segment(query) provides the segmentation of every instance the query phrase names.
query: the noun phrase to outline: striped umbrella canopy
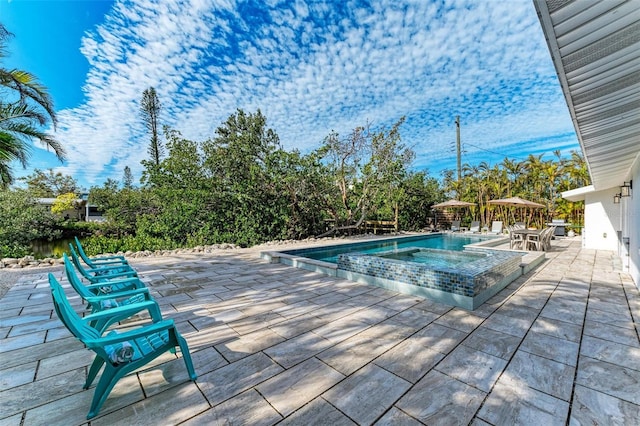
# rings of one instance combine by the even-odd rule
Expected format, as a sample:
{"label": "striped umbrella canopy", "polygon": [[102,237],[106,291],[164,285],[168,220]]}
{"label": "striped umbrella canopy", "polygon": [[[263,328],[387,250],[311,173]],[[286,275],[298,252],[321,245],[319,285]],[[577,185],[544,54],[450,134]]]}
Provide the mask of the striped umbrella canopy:
{"label": "striped umbrella canopy", "polygon": [[488,201],[488,204],[498,205],[513,206],[517,207],[538,208],[544,208],[545,205],[537,203],[518,197],[511,197],[509,198],[492,200]]}
{"label": "striped umbrella canopy", "polygon": [[451,200],[433,205],[432,208],[443,208],[441,209],[450,208],[458,208],[474,206],[477,204],[453,199],[451,199]]}

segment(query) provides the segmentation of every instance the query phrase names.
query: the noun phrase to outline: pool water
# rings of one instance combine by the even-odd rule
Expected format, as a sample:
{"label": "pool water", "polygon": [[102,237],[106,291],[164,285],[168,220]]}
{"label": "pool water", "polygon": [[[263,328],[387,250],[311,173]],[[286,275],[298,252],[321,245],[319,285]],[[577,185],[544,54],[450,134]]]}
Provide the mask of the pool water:
{"label": "pool water", "polygon": [[465,264],[474,261],[486,258],[487,254],[483,253],[478,253],[443,251],[437,251],[416,249],[414,250],[408,250],[400,251],[388,254],[382,254],[378,257],[406,262],[418,263],[424,266],[435,268],[452,268],[464,263]]}
{"label": "pool water", "polygon": [[283,253],[300,256],[316,260],[337,264],[339,255],[349,253],[357,253],[374,254],[384,252],[391,250],[399,250],[412,247],[459,251],[464,250],[464,246],[470,244],[487,240],[487,237],[466,235],[440,234],[433,235],[424,235],[413,237],[405,237],[394,239],[381,241],[344,244],[335,246],[293,250],[284,251]]}

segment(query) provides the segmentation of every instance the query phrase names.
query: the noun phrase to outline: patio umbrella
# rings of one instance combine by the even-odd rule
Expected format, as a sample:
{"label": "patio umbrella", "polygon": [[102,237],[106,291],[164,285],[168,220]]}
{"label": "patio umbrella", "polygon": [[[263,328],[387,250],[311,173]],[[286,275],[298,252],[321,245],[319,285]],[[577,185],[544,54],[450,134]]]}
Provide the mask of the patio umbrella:
{"label": "patio umbrella", "polygon": [[[511,197],[509,198],[490,200],[489,199],[488,204],[493,205],[497,205],[517,207],[525,209],[535,209],[544,208],[545,206],[541,204],[528,200],[517,197]],[[514,220],[515,222],[515,217],[516,216],[512,215]]]}
{"label": "patio umbrella", "polygon": [[500,205],[520,207],[535,208],[544,208],[545,206],[541,204],[518,197],[511,197],[509,198],[493,200],[488,201],[488,204]]}
{"label": "patio umbrella", "polygon": [[477,204],[453,199],[451,199],[451,200],[433,205],[432,208],[437,208],[435,209],[442,208],[442,209],[449,208],[457,208],[474,206]]}

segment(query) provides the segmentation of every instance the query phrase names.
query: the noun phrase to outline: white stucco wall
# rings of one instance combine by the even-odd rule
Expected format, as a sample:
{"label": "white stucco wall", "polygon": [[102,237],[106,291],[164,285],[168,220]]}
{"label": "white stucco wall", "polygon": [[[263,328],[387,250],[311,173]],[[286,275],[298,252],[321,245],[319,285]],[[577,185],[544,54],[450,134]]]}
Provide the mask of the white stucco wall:
{"label": "white stucco wall", "polygon": [[620,204],[614,204],[613,199],[614,195],[619,192],[619,188],[611,188],[611,189],[593,192],[585,195],[585,225],[583,231],[583,244],[585,248],[603,250],[609,250],[618,252],[618,244],[617,231],[621,231],[620,208]]}
{"label": "white stucco wall", "polygon": [[632,196],[626,199],[627,205],[626,223],[627,229],[624,230],[630,238],[629,255],[629,272],[638,288],[640,288],[640,153],[636,158],[630,177],[633,181]]}

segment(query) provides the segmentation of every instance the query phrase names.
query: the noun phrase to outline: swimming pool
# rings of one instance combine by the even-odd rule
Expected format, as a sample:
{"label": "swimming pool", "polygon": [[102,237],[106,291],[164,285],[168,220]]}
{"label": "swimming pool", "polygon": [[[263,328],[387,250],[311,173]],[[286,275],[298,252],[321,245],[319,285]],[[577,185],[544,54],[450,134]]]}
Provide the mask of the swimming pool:
{"label": "swimming pool", "polygon": [[402,293],[424,297],[439,302],[471,310],[475,309],[522,274],[522,253],[508,250],[493,250],[491,246],[505,241],[505,238],[458,234],[425,234],[414,236],[310,248],[261,253],[261,257],[273,263],[279,263],[381,287]]}
{"label": "swimming pool", "polygon": [[478,236],[459,234],[428,234],[422,235],[356,243],[343,244],[332,246],[290,250],[286,250],[282,252],[293,256],[299,256],[311,259],[337,264],[339,255],[347,253],[362,253],[373,254],[391,250],[400,250],[405,248],[414,247],[458,251],[462,251],[466,245],[486,241],[495,240],[495,237]]}

